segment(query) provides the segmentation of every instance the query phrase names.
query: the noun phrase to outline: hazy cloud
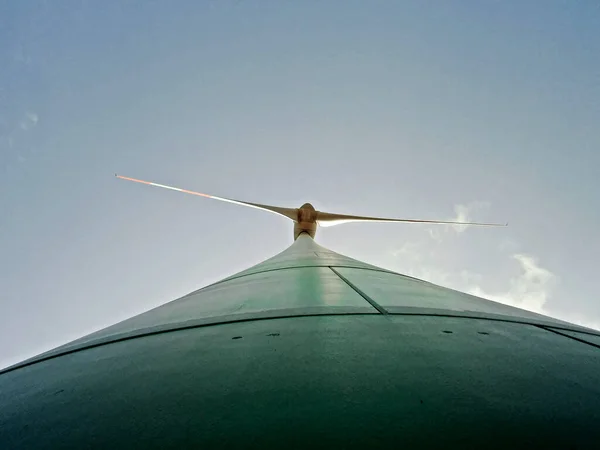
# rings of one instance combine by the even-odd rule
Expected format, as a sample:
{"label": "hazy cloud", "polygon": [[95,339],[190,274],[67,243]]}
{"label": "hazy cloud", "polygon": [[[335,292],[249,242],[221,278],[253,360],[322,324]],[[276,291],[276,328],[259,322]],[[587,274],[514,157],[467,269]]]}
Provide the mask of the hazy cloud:
{"label": "hazy cloud", "polygon": [[[474,219],[472,213],[478,210],[482,210],[490,208],[490,203],[483,201],[475,201],[467,204],[458,204],[454,206],[455,216],[450,221],[465,222],[470,222],[481,221],[481,219]],[[461,233],[465,231],[469,226],[467,225],[452,225],[452,227],[457,233]]]}
{"label": "hazy cloud", "polygon": [[[407,275],[484,298],[539,313],[550,314],[544,308],[556,285],[558,277],[548,269],[543,267],[535,256],[519,253],[508,256],[514,265],[517,272],[514,276],[506,278],[504,282],[499,282],[506,288],[491,290],[486,287],[488,277],[484,274],[464,269],[448,270],[441,266],[436,265],[425,250],[425,246],[419,246],[413,243],[401,247],[391,252],[392,255],[400,260],[401,272]],[[496,274],[493,282],[498,283]]]}
{"label": "hazy cloud", "polygon": [[[397,269],[405,274],[474,295],[540,313],[549,314],[544,308],[556,285],[558,277],[540,263],[536,256],[521,251],[518,243],[513,239],[506,237],[495,246],[497,253],[491,256],[497,261],[497,267],[506,269],[502,273],[503,281],[495,274],[493,280],[484,274],[461,267],[454,267],[454,258],[445,258],[453,247],[452,238],[465,231],[468,226],[451,226],[442,227],[430,227],[427,231],[429,238],[420,242],[411,241],[403,244],[389,252],[397,261]],[[483,219],[476,217],[476,212],[490,208],[490,202],[475,201],[469,203],[456,205],[453,221],[477,221]]]}
{"label": "hazy cloud", "polygon": [[[458,222],[472,222],[483,221],[477,214],[478,211],[482,211],[490,207],[490,202],[484,201],[475,201],[465,204],[456,204],[454,207],[454,216],[442,220]],[[457,233],[462,233],[470,227],[469,225],[433,225],[426,228],[427,232],[432,240],[441,243],[445,235],[453,231]]]}
{"label": "hazy cloud", "polygon": [[503,238],[498,245],[498,250],[502,252],[515,253],[517,253],[519,248],[519,244],[514,240],[510,238]]}
{"label": "hazy cloud", "polygon": [[445,284],[449,281],[450,273],[430,263],[429,259],[431,255],[428,252],[427,246],[413,241],[404,243],[400,246],[390,251],[391,255],[398,260],[398,265],[395,269],[406,275],[425,280],[438,284]]}
{"label": "hazy cloud", "polygon": [[434,241],[438,242],[438,243],[442,241],[442,231],[439,227],[435,228],[431,227],[427,231],[429,235]]}
{"label": "hazy cloud", "polygon": [[39,120],[39,116],[36,113],[32,112],[27,112],[24,119],[19,124],[21,129],[26,131],[27,130],[32,128],[36,126]]}
{"label": "hazy cloud", "polygon": [[479,285],[474,285],[466,286],[466,291],[471,294],[481,297],[518,307],[543,314],[548,314],[544,307],[555,286],[556,281],[556,277],[552,272],[547,269],[542,267],[534,256],[523,254],[515,254],[511,256],[519,265],[519,274],[508,281],[508,289],[504,292],[491,293],[486,291]]}
{"label": "hazy cloud", "polygon": [[[38,113],[27,111],[22,119],[18,122],[18,126],[13,124],[12,128],[6,120],[0,120],[0,126],[4,127],[5,132],[0,135],[0,147],[5,146],[9,149],[8,153],[9,158],[15,158],[17,163],[23,163],[27,161],[27,158],[23,152],[23,149],[20,141],[22,140],[20,134],[33,128],[36,127],[39,121]],[[4,167],[6,169],[11,168],[10,164]]]}
{"label": "hazy cloud", "polygon": [[[404,274],[473,295],[501,303],[557,318],[586,327],[600,330],[600,323],[594,322],[581,315],[567,313],[557,314],[548,309],[548,302],[558,287],[559,276],[544,266],[537,256],[519,250],[521,246],[518,242],[510,238],[504,238],[496,247],[497,254],[487,255],[495,260],[494,273],[485,273],[454,266],[454,258],[445,258],[454,246],[450,238],[443,241],[425,239],[419,242],[412,241],[403,244],[388,253],[395,259],[392,269]],[[457,236],[454,232],[448,236]]]}
{"label": "hazy cloud", "polygon": [[26,116],[31,122],[34,126],[36,125],[39,119],[38,115],[35,113],[28,112],[27,114],[26,112]]}
{"label": "hazy cloud", "polygon": [[401,246],[391,250],[391,255],[395,257],[407,258],[412,261],[420,260],[420,254],[418,251],[420,245],[414,242],[404,242]]}
{"label": "hazy cloud", "polygon": [[[470,213],[470,209],[467,205],[455,205],[454,209],[455,211],[455,215],[452,219],[452,221],[466,222],[471,220],[469,213]],[[469,226],[457,225],[453,225],[452,227],[456,232],[460,233],[466,230]]]}

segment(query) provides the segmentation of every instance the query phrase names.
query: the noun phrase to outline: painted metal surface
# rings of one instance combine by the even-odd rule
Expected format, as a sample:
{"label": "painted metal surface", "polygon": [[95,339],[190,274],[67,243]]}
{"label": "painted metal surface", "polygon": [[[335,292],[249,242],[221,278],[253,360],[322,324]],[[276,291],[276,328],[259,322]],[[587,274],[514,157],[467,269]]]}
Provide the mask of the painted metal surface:
{"label": "painted metal surface", "polygon": [[539,314],[481,298],[419,280],[415,279],[399,279],[397,274],[363,270],[343,267],[336,270],[349,281],[385,308],[390,312],[398,312],[407,311],[411,308],[418,308],[421,312],[432,309],[439,311],[457,312],[465,314],[473,313],[483,313],[506,316],[522,319],[542,320],[553,322],[558,320]]}
{"label": "painted metal surface", "polygon": [[328,266],[341,267],[352,267],[385,271],[386,270],[340,254],[319,245],[312,239],[306,235],[301,235],[290,247],[278,254],[260,263],[223,280],[224,281],[246,275],[272,270],[310,266],[311,267],[324,267]]}
{"label": "painted metal surface", "polygon": [[188,320],[248,313],[257,313],[288,308],[297,309],[323,307],[330,313],[345,312],[347,307],[354,308],[360,307],[362,313],[377,312],[359,296],[354,290],[341,280],[327,267],[301,267],[294,270],[272,271],[264,272],[214,285],[196,293],[159,307],[93,334],[86,338],[87,341],[119,333],[141,330],[158,325],[176,324]]}
{"label": "painted metal surface", "polygon": [[585,333],[571,330],[552,328],[554,327],[546,327],[546,329],[562,334],[562,335],[571,337],[575,339],[595,346],[600,348],[600,335],[598,334]]}
{"label": "painted metal surface", "polygon": [[319,246],[308,235],[301,235],[288,249],[264,262],[198,291],[0,372],[0,448],[90,448],[265,447],[330,445],[347,447],[385,446],[431,447],[435,446],[593,448],[600,440],[600,333],[550,318],[450,290],[357,261]]}
{"label": "painted metal surface", "polygon": [[5,448],[265,448],[330,446],[346,448],[398,447],[421,448],[594,448],[600,440],[600,384],[600,354],[596,348],[534,326],[504,322],[441,317],[372,315],[305,317],[244,322],[172,332],[106,345],[56,358],[2,375],[0,394],[0,441]]}

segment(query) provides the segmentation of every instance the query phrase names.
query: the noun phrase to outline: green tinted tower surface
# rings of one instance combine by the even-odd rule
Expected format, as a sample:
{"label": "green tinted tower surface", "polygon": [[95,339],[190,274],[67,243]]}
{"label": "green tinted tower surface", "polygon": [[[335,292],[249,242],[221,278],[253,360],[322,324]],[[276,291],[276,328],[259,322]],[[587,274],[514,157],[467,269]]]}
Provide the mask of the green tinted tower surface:
{"label": "green tinted tower surface", "polygon": [[357,261],[319,246],[303,233],[287,250],[264,262],[186,296],[3,370],[0,374],[0,449],[70,448],[297,448],[318,447],[351,448],[600,448],[600,332],[441,287]]}

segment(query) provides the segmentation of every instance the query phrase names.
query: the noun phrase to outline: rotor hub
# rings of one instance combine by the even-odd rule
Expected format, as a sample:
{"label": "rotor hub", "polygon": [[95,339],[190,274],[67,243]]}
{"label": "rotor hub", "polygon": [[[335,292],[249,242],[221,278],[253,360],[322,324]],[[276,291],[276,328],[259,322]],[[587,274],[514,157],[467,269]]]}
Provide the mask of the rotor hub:
{"label": "rotor hub", "polygon": [[315,237],[317,226],[317,212],[313,206],[309,203],[304,203],[297,211],[297,219],[294,225],[294,239],[297,239],[301,233],[307,233],[313,238]]}

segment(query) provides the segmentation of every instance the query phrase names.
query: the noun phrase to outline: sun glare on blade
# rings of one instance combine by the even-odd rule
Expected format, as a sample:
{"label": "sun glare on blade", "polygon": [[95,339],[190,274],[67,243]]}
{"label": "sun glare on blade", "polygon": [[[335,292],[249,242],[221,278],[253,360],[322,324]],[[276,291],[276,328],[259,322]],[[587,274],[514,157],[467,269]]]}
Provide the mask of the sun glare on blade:
{"label": "sun glare on blade", "polygon": [[220,197],[199,192],[175,187],[139,179],[128,177],[115,174],[115,177],[125,180],[166,189],[203,197],[252,208],[266,211],[286,217],[293,220],[296,220],[296,209],[286,208],[241,201],[227,198]]}

